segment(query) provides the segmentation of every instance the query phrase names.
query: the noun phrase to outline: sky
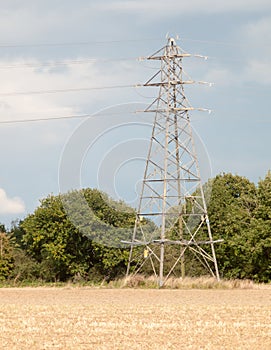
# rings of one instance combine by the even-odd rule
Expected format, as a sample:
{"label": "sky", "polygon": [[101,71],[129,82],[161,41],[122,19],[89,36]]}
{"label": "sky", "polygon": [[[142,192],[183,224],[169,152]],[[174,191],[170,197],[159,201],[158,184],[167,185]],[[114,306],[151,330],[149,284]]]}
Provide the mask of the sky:
{"label": "sky", "polygon": [[[212,86],[197,84],[187,87],[186,94],[193,106],[212,110],[212,114],[196,111],[191,113],[191,120],[195,133],[201,170],[206,178],[225,172],[242,175],[257,183],[270,170],[271,128],[270,110],[271,64],[271,0],[230,0],[226,1],[204,0],[136,0],[104,1],[92,0],[62,1],[20,0],[0,1],[0,152],[1,162],[0,185],[0,222],[10,225],[11,221],[23,218],[34,211],[43,197],[72,189],[84,187],[96,187],[107,192],[115,199],[123,199],[134,207],[140,186],[152,123],[152,119],[140,112],[157,96],[157,90],[136,85],[144,84],[159,68],[156,63],[143,59],[164,46],[169,36],[174,37],[181,48],[191,54],[207,56],[208,60],[193,56],[184,60],[184,69],[193,80],[211,82]],[[85,116],[81,118],[62,118],[71,116]],[[63,119],[40,120],[60,117]]]}

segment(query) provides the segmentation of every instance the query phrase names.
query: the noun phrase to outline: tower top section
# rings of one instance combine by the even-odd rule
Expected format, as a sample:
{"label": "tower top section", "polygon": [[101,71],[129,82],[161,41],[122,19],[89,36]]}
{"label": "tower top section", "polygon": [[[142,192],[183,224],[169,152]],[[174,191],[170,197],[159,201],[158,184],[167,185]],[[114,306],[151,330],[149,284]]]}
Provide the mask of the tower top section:
{"label": "tower top section", "polygon": [[166,46],[163,47],[150,56],[147,57],[147,59],[152,60],[165,60],[169,58],[178,58],[189,57],[192,55],[188,53],[183,51],[179,46],[178,47],[174,38],[169,38],[167,42]]}

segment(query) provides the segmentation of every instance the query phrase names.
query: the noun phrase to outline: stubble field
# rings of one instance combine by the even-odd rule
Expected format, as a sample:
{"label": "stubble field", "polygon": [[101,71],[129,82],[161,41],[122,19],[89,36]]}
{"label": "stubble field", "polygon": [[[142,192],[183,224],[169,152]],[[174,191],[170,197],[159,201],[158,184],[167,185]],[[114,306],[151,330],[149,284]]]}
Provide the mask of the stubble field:
{"label": "stubble field", "polygon": [[2,288],[0,292],[0,349],[29,349],[141,349],[267,349],[271,349],[271,289],[233,290],[160,290],[122,289],[66,288]]}

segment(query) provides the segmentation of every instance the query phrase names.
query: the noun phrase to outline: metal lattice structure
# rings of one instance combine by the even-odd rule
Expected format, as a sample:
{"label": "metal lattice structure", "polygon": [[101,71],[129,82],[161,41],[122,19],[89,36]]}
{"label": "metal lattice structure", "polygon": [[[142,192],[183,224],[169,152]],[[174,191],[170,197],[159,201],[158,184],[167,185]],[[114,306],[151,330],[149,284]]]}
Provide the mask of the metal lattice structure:
{"label": "metal lattice structure", "polygon": [[213,276],[219,279],[219,274],[213,240],[207,212],[207,208],[203,190],[190,122],[189,111],[193,110],[184,94],[184,85],[193,83],[192,79],[184,80],[184,74],[182,64],[182,58],[192,56],[182,51],[176,44],[174,39],[170,38],[165,47],[148,57],[149,60],[159,60],[162,68],[144,85],[159,87],[159,95],[145,112],[151,112],[155,114],[150,144],[148,153],[135,225],[131,242],[125,242],[131,246],[127,274],[141,272],[148,264],[157,278],[159,286],[162,287],[169,276],[173,273],[185,277],[185,258],[188,253],[208,269]]}

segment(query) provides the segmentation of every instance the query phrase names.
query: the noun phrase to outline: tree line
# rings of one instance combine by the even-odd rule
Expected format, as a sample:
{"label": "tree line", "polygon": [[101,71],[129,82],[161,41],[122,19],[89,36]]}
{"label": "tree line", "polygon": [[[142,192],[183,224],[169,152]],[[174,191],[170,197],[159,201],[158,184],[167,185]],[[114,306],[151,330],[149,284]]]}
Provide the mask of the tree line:
{"label": "tree line", "polygon": [[[129,256],[129,248],[120,245],[121,238],[130,240],[135,218],[135,211],[122,202],[116,202],[109,198],[106,194],[94,189],[87,188],[60,195],[50,195],[46,198],[41,200],[39,205],[34,212],[22,220],[13,222],[10,230],[7,231],[4,225],[0,225],[0,280],[29,281],[91,281],[110,280],[124,276]],[[214,239],[223,239],[223,242],[216,245],[217,260],[220,272],[222,278],[232,278],[249,279],[260,282],[271,282],[271,171],[264,178],[260,180],[257,185],[242,176],[230,174],[221,174],[210,180],[205,186],[207,193],[209,190],[208,211],[212,232]],[[203,273],[202,269],[193,263],[189,254],[186,258],[187,266],[187,275],[198,275]],[[74,215],[71,219],[67,205],[71,208]],[[75,225],[76,221],[81,224]],[[146,274],[151,272],[146,270]]]}

